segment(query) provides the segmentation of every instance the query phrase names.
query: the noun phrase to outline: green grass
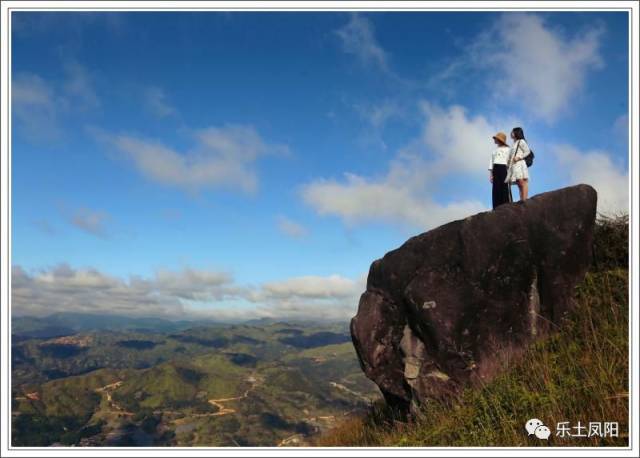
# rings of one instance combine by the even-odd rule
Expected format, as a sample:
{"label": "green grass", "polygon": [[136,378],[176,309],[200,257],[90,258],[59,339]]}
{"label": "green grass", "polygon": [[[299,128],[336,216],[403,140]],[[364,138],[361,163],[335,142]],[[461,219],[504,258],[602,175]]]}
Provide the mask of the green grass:
{"label": "green grass", "polygon": [[347,343],[334,344],[308,349],[306,349],[288,356],[289,357],[283,360],[299,358],[338,358],[347,357],[356,359],[357,357],[352,342],[345,342]]}
{"label": "green grass", "polygon": [[16,446],[36,445],[41,446],[49,445],[53,442],[60,442],[67,445],[74,444],[82,437],[95,434],[94,427],[85,426],[100,402],[100,395],[96,393],[95,389],[113,382],[123,377],[127,371],[122,371],[101,369],[82,376],[78,376],[47,382],[35,391],[39,396],[39,400],[23,399],[15,402],[14,409],[22,413],[14,421],[12,431],[12,443]]}
{"label": "green grass", "polygon": [[[590,273],[576,290],[576,308],[567,326],[551,337],[539,342],[528,349],[521,360],[485,386],[466,390],[459,399],[450,406],[435,402],[424,407],[416,419],[408,423],[397,422],[379,405],[373,406],[368,416],[352,418],[328,433],[318,438],[315,445],[326,446],[533,446],[542,445],[573,446],[628,445],[628,277],[625,269],[614,269],[602,272]],[[615,421],[619,423],[620,437],[603,439],[593,438],[560,438],[553,435],[548,442],[528,437],[524,429],[525,422],[532,417],[539,418],[554,431],[558,422],[569,421],[573,427],[580,421],[583,425],[591,421]]]}
{"label": "green grass", "polygon": [[236,396],[240,395],[245,388],[245,380],[251,373],[250,369],[238,366],[229,361],[225,356],[219,355],[206,355],[194,359],[193,365],[206,374],[199,384],[199,389],[207,392],[208,398],[223,398]]}
{"label": "green grass", "polygon": [[122,403],[124,407],[133,411],[143,408],[156,409],[163,408],[170,409],[192,407],[209,407],[205,410],[212,410],[212,406],[207,403],[207,399],[231,397],[240,395],[245,385],[244,380],[250,375],[250,370],[233,364],[224,355],[212,354],[193,358],[189,361],[172,361],[158,365],[146,370],[138,371],[127,379],[123,385],[114,391],[113,395],[115,400]]}

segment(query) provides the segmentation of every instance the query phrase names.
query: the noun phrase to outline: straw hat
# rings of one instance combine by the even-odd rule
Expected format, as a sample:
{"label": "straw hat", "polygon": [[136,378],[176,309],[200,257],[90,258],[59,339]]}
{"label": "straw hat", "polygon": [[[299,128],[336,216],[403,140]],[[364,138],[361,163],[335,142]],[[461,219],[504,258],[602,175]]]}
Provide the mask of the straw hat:
{"label": "straw hat", "polygon": [[500,142],[504,145],[507,145],[507,137],[505,133],[503,132],[499,132],[492,137],[494,140],[498,140]]}

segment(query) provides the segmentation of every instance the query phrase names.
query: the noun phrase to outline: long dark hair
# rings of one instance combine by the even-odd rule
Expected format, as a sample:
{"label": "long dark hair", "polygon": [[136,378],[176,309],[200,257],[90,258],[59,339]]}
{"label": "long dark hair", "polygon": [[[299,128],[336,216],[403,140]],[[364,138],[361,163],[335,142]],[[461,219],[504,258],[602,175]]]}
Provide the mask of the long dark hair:
{"label": "long dark hair", "polygon": [[523,130],[521,127],[516,127],[512,129],[512,132],[517,140],[525,140],[525,138]]}

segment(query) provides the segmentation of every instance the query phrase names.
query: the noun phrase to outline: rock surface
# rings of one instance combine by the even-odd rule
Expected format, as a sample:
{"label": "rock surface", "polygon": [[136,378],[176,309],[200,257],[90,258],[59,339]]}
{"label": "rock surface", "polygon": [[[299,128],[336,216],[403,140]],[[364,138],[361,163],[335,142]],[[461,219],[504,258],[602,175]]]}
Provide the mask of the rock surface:
{"label": "rock surface", "polygon": [[571,308],[574,287],[584,276],[591,261],[592,239],[596,213],[597,192],[588,185],[580,185],[538,195],[526,201],[501,206],[496,209],[453,222],[412,238],[371,265],[366,290],[361,296],[357,313],[351,322],[351,335],[363,370],[380,388],[388,404],[407,412],[429,399],[447,399],[468,385],[488,380],[498,372],[505,361],[521,352],[528,344],[562,325],[563,318]]}

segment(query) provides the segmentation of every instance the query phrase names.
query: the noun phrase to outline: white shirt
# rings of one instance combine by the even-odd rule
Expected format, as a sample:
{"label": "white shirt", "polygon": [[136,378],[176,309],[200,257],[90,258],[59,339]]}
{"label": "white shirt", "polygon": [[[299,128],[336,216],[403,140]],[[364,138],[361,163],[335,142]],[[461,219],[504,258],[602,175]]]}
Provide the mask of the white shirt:
{"label": "white shirt", "polygon": [[511,152],[511,148],[508,146],[500,146],[495,149],[492,154],[489,165],[489,170],[492,170],[494,164],[498,164],[507,165]]}
{"label": "white shirt", "polygon": [[526,141],[522,139],[523,140],[516,140],[512,148],[513,154],[515,155],[513,159],[522,159],[530,154],[530,149]]}

